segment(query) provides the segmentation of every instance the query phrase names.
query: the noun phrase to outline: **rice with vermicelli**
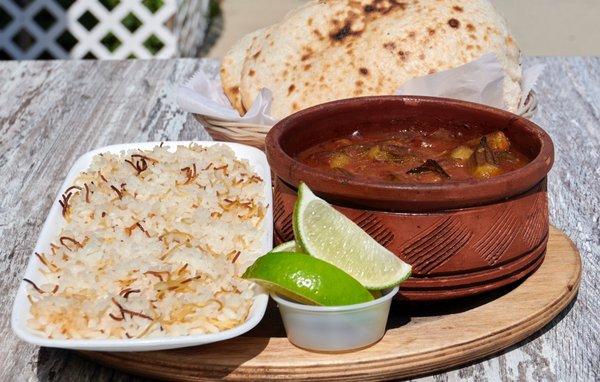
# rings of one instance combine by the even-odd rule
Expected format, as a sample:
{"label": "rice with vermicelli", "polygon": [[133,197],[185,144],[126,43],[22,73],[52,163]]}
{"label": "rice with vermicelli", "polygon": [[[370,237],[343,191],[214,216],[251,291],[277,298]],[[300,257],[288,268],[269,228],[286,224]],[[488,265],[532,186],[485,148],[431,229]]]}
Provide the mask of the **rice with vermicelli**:
{"label": "rice with vermicelli", "polygon": [[79,175],[60,202],[65,223],[58,236],[45,253],[37,253],[45,280],[36,284],[27,279],[32,318],[27,322],[30,328],[49,338],[140,338],[217,332],[237,326],[246,320],[256,293],[254,284],[239,277],[249,262],[259,256],[266,212],[263,180],[252,170],[247,162],[237,159],[231,149],[222,145],[205,147],[191,145],[178,147],[174,153],[160,146],[148,151],[135,150],[119,154],[106,153],[95,156],[89,169]]}

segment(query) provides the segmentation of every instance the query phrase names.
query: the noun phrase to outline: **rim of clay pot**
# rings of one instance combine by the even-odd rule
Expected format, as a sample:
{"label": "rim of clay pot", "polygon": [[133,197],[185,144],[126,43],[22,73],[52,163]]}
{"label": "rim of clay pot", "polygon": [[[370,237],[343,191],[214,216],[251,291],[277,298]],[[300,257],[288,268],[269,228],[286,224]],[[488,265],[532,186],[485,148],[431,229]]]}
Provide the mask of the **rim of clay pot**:
{"label": "rim of clay pot", "polygon": [[[503,110],[475,103],[444,98],[417,96],[371,96],[339,100],[314,106],[290,115],[273,126],[265,139],[267,158],[272,170],[280,180],[295,188],[302,180],[317,193],[331,202],[353,206],[392,211],[429,211],[461,208],[486,204],[518,195],[527,191],[544,179],[552,166],[554,158],[554,150],[551,138],[543,129],[527,119]],[[519,169],[488,179],[472,179],[439,183],[395,183],[365,178],[349,177],[304,165],[283,148],[286,141],[300,136],[300,130],[313,123],[331,120],[331,128],[334,128],[336,117],[362,112],[362,119],[381,118],[389,114],[401,114],[405,111],[413,115],[436,115],[437,111],[441,117],[445,114],[458,115],[467,120],[472,119],[484,124],[488,124],[518,132],[521,140],[535,151],[531,162]]]}

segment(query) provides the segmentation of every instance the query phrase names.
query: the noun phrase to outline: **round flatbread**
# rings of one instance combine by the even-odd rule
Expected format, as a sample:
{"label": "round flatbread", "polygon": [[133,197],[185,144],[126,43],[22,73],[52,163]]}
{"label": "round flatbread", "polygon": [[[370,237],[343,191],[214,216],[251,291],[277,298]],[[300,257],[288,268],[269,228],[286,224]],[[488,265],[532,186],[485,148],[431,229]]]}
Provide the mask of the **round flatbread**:
{"label": "round flatbread", "polygon": [[272,116],[281,118],[306,107],[333,100],[358,96],[392,94],[404,83],[413,78],[456,67],[474,60],[489,52],[495,53],[506,72],[504,87],[504,101],[508,110],[515,111],[519,104],[521,72],[520,52],[504,21],[487,0],[416,0],[410,1],[346,0],[318,1],[311,1],[290,13],[279,23],[274,25],[252,41],[246,51],[242,66],[239,87],[242,105],[249,108],[262,87],[273,91]]}
{"label": "round flatbread", "polygon": [[243,66],[247,51],[250,47],[251,43],[261,36],[263,32],[266,28],[263,28],[246,35],[235,44],[226,54],[223,59],[220,72],[221,83],[225,94],[228,98],[235,109],[242,115],[247,111],[243,106],[240,91],[241,75]]}

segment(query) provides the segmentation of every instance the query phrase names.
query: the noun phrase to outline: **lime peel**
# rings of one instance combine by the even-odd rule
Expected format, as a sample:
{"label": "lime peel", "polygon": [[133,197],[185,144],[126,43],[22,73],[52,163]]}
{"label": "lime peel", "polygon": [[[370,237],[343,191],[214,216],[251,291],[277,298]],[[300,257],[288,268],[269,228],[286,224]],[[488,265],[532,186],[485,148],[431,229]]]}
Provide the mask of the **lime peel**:
{"label": "lime peel", "polygon": [[302,303],[315,305],[336,306],[351,305],[370,301],[374,299],[370,292],[351,276],[342,270],[327,262],[305,254],[290,252],[270,252],[256,260],[243,274],[242,278],[254,281],[283,296]]}

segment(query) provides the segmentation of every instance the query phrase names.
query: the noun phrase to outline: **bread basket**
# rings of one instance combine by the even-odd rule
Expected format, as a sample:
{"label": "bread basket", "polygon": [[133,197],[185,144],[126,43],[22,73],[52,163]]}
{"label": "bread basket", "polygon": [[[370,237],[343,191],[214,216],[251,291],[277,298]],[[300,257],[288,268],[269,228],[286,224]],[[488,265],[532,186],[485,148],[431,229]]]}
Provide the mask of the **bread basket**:
{"label": "bread basket", "polygon": [[[203,125],[213,140],[229,142],[234,142],[246,144],[264,150],[264,142],[266,135],[272,127],[265,125],[236,122],[215,119],[194,113],[195,118]],[[535,113],[538,104],[537,97],[532,89],[523,104],[516,114],[528,119],[532,118]]]}

